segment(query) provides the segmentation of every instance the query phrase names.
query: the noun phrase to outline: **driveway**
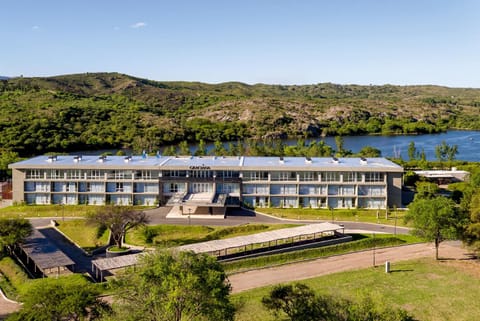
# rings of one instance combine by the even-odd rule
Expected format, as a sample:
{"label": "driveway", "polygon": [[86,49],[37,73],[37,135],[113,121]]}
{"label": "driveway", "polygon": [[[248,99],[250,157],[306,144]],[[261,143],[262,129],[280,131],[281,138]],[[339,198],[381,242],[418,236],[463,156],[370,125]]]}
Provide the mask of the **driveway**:
{"label": "driveway", "polygon": [[[222,218],[216,219],[212,218],[204,219],[194,218],[192,214],[190,220],[190,224],[195,225],[230,226],[240,225],[249,223],[264,224],[311,224],[325,222],[318,220],[297,220],[283,219],[272,216],[241,209],[230,209],[226,218]],[[408,234],[410,229],[402,227],[397,227],[371,223],[334,221],[334,223],[344,225],[345,229],[351,230],[383,233],[396,234]],[[168,224],[177,225],[189,225],[187,217],[183,218],[168,218],[166,217],[171,208],[161,207],[145,211],[150,219],[150,225]]]}

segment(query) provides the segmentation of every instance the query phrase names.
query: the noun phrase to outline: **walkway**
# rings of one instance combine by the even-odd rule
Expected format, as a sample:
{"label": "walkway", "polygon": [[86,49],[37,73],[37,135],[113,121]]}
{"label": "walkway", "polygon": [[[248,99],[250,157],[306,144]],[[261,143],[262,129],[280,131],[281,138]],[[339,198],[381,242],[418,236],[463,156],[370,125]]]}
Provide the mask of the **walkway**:
{"label": "walkway", "polygon": [[0,320],[4,320],[10,314],[19,310],[21,305],[20,304],[13,301],[11,301],[7,299],[2,295],[0,295]]}
{"label": "walkway", "polygon": [[[373,263],[373,251],[369,250],[350,254],[341,255],[304,262],[284,265],[276,267],[249,271],[228,276],[232,286],[232,292],[236,293],[260,287],[286,282],[296,281],[320,276],[344,271],[360,269],[372,267]],[[417,244],[383,249],[377,249],[375,253],[376,265],[382,265],[386,261],[395,262],[426,257],[434,257],[435,253],[435,249],[432,243]],[[439,256],[451,259],[464,259],[469,258],[467,251],[454,243],[441,243],[439,251]]]}

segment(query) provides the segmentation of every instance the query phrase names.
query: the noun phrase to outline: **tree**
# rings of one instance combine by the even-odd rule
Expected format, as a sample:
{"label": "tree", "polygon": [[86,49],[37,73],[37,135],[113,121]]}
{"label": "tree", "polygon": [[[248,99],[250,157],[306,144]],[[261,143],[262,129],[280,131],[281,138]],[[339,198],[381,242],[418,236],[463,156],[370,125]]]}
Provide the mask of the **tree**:
{"label": "tree", "polygon": [[262,303],[265,308],[272,311],[277,320],[282,313],[287,316],[289,321],[415,321],[405,310],[386,307],[382,309],[376,306],[371,299],[367,298],[359,302],[353,302],[349,300],[329,295],[319,295],[306,285],[297,283],[293,285],[279,285],[274,287],[267,296],[262,298]]}
{"label": "tree", "polygon": [[101,227],[105,227],[109,229],[111,234],[110,239],[120,249],[127,231],[133,228],[147,224],[149,220],[144,211],[137,211],[131,206],[108,205],[99,208],[94,212],[89,214],[86,222]]}
{"label": "tree", "polygon": [[[217,156],[226,156],[228,153],[224,146],[222,142],[218,140],[217,139],[214,143],[214,147],[212,151],[212,155]],[[230,148],[230,145],[229,146]]]}
{"label": "tree", "polygon": [[344,140],[342,136],[335,136],[335,143],[337,147],[337,156],[344,156],[345,152],[344,147]]}
{"label": "tree", "polygon": [[456,236],[458,221],[455,210],[455,203],[451,200],[442,196],[438,196],[434,198],[417,198],[409,206],[409,210],[405,216],[405,222],[413,222],[414,228],[414,234],[416,234],[428,241],[433,241],[436,249],[435,257],[438,261],[438,251],[440,243],[446,239],[452,238]]}
{"label": "tree", "polygon": [[172,156],[176,155],[176,150],[175,146],[171,145],[166,147],[165,147],[163,151],[163,155],[168,156]]}
{"label": "tree", "polygon": [[8,317],[8,321],[35,321],[96,320],[103,314],[107,314],[111,311],[108,304],[102,300],[98,299],[99,291],[82,276],[75,275],[68,277],[62,277],[58,279],[49,278],[37,280],[27,287],[21,296],[23,304],[20,310]]}
{"label": "tree", "polygon": [[416,149],[414,141],[412,141],[409,143],[408,150],[408,156],[410,161],[415,160],[417,157],[417,149]]}
{"label": "tree", "polygon": [[229,300],[229,294],[231,289],[222,266],[216,259],[205,254],[197,254],[190,252],[159,251],[155,253],[148,254],[142,257],[140,269],[117,281],[118,293],[116,300],[118,304],[115,313],[115,319],[130,320],[174,321],[189,320],[228,321],[234,319],[234,307]]}
{"label": "tree", "polygon": [[187,141],[181,141],[179,145],[179,155],[183,156],[187,156],[191,155],[191,152],[189,147]]}
{"label": "tree", "polygon": [[13,244],[14,245],[22,242],[32,233],[33,229],[31,223],[27,220],[22,218],[18,218],[10,219],[4,218],[0,220],[0,245],[4,250],[6,247],[11,254]]}
{"label": "tree", "polygon": [[364,157],[381,157],[381,151],[378,149],[374,147],[370,146],[365,146],[359,151],[358,155]]}
{"label": "tree", "polygon": [[20,160],[18,153],[6,150],[0,150],[0,181],[1,181],[8,177],[11,177],[12,174],[10,169],[8,169],[8,165],[12,163],[16,162]]}
{"label": "tree", "polygon": [[262,298],[262,305],[269,310],[272,310],[275,317],[278,318],[281,312],[287,315],[289,320],[293,321],[298,320],[306,321],[329,320],[330,309],[323,307],[323,310],[319,297],[307,286],[300,283],[292,285],[278,285],[273,288],[268,296]]}
{"label": "tree", "polygon": [[465,243],[476,251],[478,252],[480,249],[480,190],[476,189],[478,190],[472,195],[468,205],[469,209],[470,218],[468,223],[464,232],[463,238]]}
{"label": "tree", "polygon": [[416,189],[415,199],[424,198],[432,199],[433,198],[438,194],[440,190],[437,184],[432,182],[420,181],[419,181],[415,183]]}
{"label": "tree", "polygon": [[441,162],[448,160],[449,161],[453,161],[455,158],[455,156],[458,152],[458,146],[456,145],[451,145],[453,146],[448,145],[445,141],[442,141],[440,145],[436,145],[435,148],[435,154],[437,159]]}
{"label": "tree", "polygon": [[197,150],[195,151],[195,155],[198,156],[203,156],[207,155],[207,150],[205,142],[203,139],[200,139]]}

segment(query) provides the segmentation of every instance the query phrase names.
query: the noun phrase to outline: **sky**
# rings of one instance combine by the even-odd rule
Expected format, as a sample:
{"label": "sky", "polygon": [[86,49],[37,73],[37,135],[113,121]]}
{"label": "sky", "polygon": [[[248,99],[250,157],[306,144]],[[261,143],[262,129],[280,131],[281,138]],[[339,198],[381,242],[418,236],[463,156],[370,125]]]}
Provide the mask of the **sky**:
{"label": "sky", "polygon": [[407,85],[424,84],[480,88],[480,1],[473,0],[171,0],[0,0],[0,76],[45,76],[90,72],[118,72],[159,81],[198,81],[210,83],[237,81],[252,84],[258,83],[277,84],[313,84],[327,82],[342,84],[380,85],[385,84]]}

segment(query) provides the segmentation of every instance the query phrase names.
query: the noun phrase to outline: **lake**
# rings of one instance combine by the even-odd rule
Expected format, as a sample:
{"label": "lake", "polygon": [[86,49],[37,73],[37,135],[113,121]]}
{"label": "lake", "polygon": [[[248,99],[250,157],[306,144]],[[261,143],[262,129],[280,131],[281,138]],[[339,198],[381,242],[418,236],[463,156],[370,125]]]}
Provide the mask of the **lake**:
{"label": "lake", "polygon": [[[403,159],[408,160],[408,146],[412,140],[419,152],[424,149],[428,160],[436,160],[435,151],[435,147],[444,141],[449,145],[458,145],[458,152],[455,159],[470,161],[480,161],[480,131],[468,131],[452,130],[447,132],[438,134],[412,135],[384,136],[344,136],[344,148],[351,150],[355,153],[359,151],[363,147],[369,145],[381,150],[383,157],[392,157],[400,155]],[[322,139],[335,150],[336,146],[334,137],[326,137]]]}
{"label": "lake", "polygon": [[[413,140],[418,152],[424,149],[428,160],[436,160],[435,153],[435,146],[440,145],[443,140],[448,144],[458,146],[457,160],[474,161],[480,162],[480,131],[470,131],[452,130],[447,132],[438,134],[412,135],[384,136],[343,136],[345,149],[351,150],[355,153],[360,151],[361,148],[368,145],[381,150],[382,156],[387,157],[401,156],[403,159],[408,160],[408,145]],[[73,154],[97,155],[103,152],[108,152],[115,154],[118,150],[99,150],[93,151],[91,150],[72,153]],[[336,150],[335,137],[323,137],[316,140],[322,140]],[[296,144],[296,140],[290,139],[284,141],[285,144]],[[190,148],[193,154],[197,148],[197,144],[191,144]],[[213,149],[213,144],[206,144],[207,150]],[[125,149],[125,154],[131,154],[133,150]],[[307,143],[313,140],[308,138]]]}

